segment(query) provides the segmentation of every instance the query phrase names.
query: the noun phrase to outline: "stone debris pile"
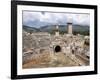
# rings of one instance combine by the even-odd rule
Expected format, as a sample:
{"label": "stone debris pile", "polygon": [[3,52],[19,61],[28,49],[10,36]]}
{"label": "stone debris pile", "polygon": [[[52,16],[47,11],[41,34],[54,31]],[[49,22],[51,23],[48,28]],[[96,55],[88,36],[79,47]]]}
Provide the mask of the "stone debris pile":
{"label": "stone debris pile", "polygon": [[[89,36],[78,35],[68,34],[60,35],[58,36],[52,35],[46,32],[42,32],[34,33],[30,34],[24,31],[23,32],[23,62],[24,68],[39,67],[41,66],[44,67],[62,66],[74,66],[89,65],[90,50],[89,49]],[[58,51],[55,50],[59,49],[58,50]],[[57,48],[58,47],[60,48]]]}

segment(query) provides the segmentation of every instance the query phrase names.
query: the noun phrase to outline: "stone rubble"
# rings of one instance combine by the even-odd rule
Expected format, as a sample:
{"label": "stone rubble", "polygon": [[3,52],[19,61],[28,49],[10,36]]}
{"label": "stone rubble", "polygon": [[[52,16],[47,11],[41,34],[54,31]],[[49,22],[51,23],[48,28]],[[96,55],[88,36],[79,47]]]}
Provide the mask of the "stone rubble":
{"label": "stone rubble", "polygon": [[[43,59],[46,58],[48,58],[46,59],[44,61],[45,61],[44,63],[47,62],[48,62],[49,66],[53,66],[52,65],[51,63],[56,61],[57,62],[61,64],[55,66],[68,66],[79,65],[77,66],[82,65],[89,65],[89,57],[90,57],[89,44],[86,43],[89,43],[89,36],[85,36],[78,34],[79,35],[67,34],[57,36],[53,35],[52,35],[46,32],[37,32],[30,34],[24,31],[23,32],[23,65],[30,62],[31,61],[37,61],[39,64],[39,59],[40,61],[40,62],[43,66]],[[60,50],[57,54],[57,52],[55,52],[55,49],[57,45],[61,48],[61,52]],[[85,58],[88,63],[84,63],[86,62],[79,59],[76,57],[80,57],[80,55],[84,57],[84,59],[85,61]],[[68,58],[73,61],[69,61],[70,62],[69,64],[66,60],[69,60],[66,58]],[[35,66],[33,65],[36,65],[36,63],[35,63],[30,63],[34,66],[30,66],[33,67]],[[62,62],[65,65],[61,65]],[[41,58],[43,57],[40,56],[47,56],[45,57]],[[27,68],[26,64],[24,67],[24,69],[26,65],[26,69]],[[47,54],[44,54],[45,53]],[[48,60],[47,59],[50,59]],[[72,62],[72,65],[71,63]]]}

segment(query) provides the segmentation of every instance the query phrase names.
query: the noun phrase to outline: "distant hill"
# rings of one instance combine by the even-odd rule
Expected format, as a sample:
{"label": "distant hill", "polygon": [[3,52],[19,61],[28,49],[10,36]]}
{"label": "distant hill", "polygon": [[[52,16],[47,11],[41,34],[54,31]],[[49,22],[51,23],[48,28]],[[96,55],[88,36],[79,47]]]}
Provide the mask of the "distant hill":
{"label": "distant hill", "polygon": [[85,35],[89,35],[90,30],[89,27],[89,26],[84,25],[86,26],[80,25],[73,25],[73,34],[80,34]]}
{"label": "distant hill", "polygon": [[[40,26],[40,28],[31,27],[27,26],[24,25],[23,28],[25,31],[30,32],[30,31],[33,32],[41,32],[39,31],[44,32],[54,33],[55,29],[56,29],[56,25],[52,25]],[[88,34],[89,34],[89,26],[77,25],[73,25],[73,33],[78,34],[76,33],[85,34],[83,33]],[[67,30],[68,26],[66,25],[59,25],[59,29],[60,33],[67,33]]]}
{"label": "distant hill", "polygon": [[[76,33],[84,34],[82,33],[89,34],[89,26],[77,25],[73,25],[73,33],[78,34]],[[49,33],[54,33],[54,31],[56,27],[55,26],[57,25],[48,25],[50,26],[46,25],[48,26],[43,26],[39,29],[42,31],[51,32]],[[66,25],[59,25],[59,29],[60,33],[67,33],[68,26]]]}
{"label": "distant hill", "polygon": [[[42,32],[43,31],[48,31],[46,32],[52,31],[56,29],[56,25],[46,25],[48,26],[43,26],[40,28]],[[66,25],[59,25],[59,30],[62,31],[66,31],[67,30]]]}
{"label": "distant hill", "polygon": [[[78,31],[79,30],[84,31],[82,30],[86,31],[89,30],[89,26],[77,25],[73,25],[73,31]],[[56,25],[48,25],[46,26],[42,26],[40,29],[43,31],[47,31],[54,30]],[[62,31],[66,31],[68,26],[66,25],[59,25],[59,30]]]}
{"label": "distant hill", "polygon": [[89,26],[88,26],[84,25],[86,26],[80,25],[73,25],[73,31],[89,31]]}
{"label": "distant hill", "polygon": [[27,32],[39,32],[40,30],[34,27],[31,27],[23,25],[23,30],[25,30]]}

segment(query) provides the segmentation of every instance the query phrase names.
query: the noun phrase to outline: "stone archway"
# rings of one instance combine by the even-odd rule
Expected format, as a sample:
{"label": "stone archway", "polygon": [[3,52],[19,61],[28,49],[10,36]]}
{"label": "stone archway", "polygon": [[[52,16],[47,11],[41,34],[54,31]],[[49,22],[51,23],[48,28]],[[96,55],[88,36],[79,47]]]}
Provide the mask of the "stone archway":
{"label": "stone archway", "polygon": [[61,47],[58,45],[56,45],[54,49],[55,52],[61,52]]}

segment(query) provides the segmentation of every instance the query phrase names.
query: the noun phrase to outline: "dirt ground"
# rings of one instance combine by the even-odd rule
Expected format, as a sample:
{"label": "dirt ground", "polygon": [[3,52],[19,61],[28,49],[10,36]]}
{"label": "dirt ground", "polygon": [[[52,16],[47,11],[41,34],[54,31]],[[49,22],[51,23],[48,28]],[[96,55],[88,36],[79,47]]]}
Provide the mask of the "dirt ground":
{"label": "dirt ground", "polygon": [[26,63],[23,64],[23,69],[32,68],[41,68],[54,67],[66,67],[71,66],[69,67],[74,66],[78,66],[90,64],[88,62],[86,63],[88,64],[84,63],[85,62],[75,57],[75,55],[71,55],[67,56],[63,53],[60,52],[55,54],[44,53],[40,54],[36,57]]}

